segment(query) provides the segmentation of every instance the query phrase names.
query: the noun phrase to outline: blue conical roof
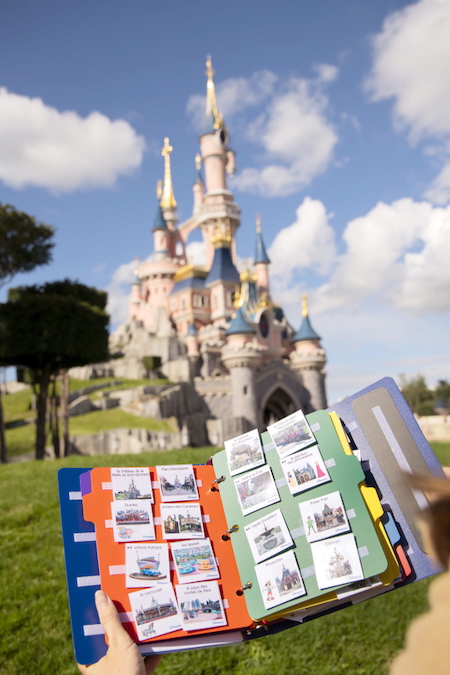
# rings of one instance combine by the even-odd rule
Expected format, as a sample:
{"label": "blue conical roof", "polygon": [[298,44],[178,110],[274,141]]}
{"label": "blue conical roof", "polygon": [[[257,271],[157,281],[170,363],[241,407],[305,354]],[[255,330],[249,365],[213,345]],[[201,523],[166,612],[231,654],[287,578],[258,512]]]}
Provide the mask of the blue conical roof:
{"label": "blue conical roof", "polygon": [[253,328],[249,325],[244,317],[244,311],[242,307],[240,307],[232,319],[230,325],[225,334],[228,335],[238,334],[253,333],[255,332]]}
{"label": "blue conical roof", "polygon": [[270,260],[267,254],[263,239],[262,234],[259,230],[256,235],[255,259],[254,264],[262,263],[269,264]]}
{"label": "blue conical roof", "polygon": [[217,130],[216,124],[216,120],[214,114],[212,110],[211,109],[208,115],[207,115],[205,119],[205,123],[201,135],[211,134],[215,134]]}
{"label": "blue conical roof", "polygon": [[239,283],[240,279],[239,273],[234,265],[231,257],[230,250],[227,246],[215,248],[213,263],[206,279],[206,284],[208,285],[216,281],[225,281]]}
{"label": "blue conical roof", "polygon": [[294,337],[292,341],[293,343],[304,340],[321,340],[320,336],[315,332],[311,325],[308,314],[303,319],[302,323],[298,331]]}
{"label": "blue conical roof", "polygon": [[166,222],[163,215],[162,209],[160,205],[158,205],[156,213],[152,230],[154,232],[158,230],[164,230],[168,229],[167,226]]}
{"label": "blue conical roof", "polygon": [[197,332],[195,328],[194,322],[190,321],[187,333],[188,336],[197,336]]}

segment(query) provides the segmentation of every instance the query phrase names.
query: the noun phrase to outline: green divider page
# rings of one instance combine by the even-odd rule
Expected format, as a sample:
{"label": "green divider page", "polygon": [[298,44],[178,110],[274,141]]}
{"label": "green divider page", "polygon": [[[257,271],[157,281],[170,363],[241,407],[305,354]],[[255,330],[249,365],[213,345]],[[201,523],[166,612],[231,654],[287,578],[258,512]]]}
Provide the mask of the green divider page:
{"label": "green divider page", "polygon": [[[346,515],[349,530],[354,536],[364,579],[386,571],[388,563],[358,485],[364,480],[364,473],[356,456],[345,454],[331,419],[324,410],[306,416],[317,443],[298,451],[295,455],[319,449],[330,480],[292,496],[283,471],[277,451],[267,431],[261,437],[267,463],[270,467],[279,493],[279,500],[244,516],[237,493],[235,482],[242,482],[247,472],[231,477],[225,451],[216,454],[213,459],[216,476],[225,476],[225,480],[219,483],[220,493],[229,527],[236,524],[239,530],[230,534],[230,545],[233,549],[243,585],[250,582],[253,586],[245,590],[245,597],[250,616],[256,621],[284,612],[292,611],[301,604],[342,587],[342,583],[321,590],[318,585],[311,547],[315,544],[308,542],[300,512],[299,504],[304,503],[306,518],[314,514],[314,507],[310,504],[312,500],[339,492]],[[282,553],[293,551],[302,577],[306,594],[266,609],[261,589],[264,593],[266,604],[270,597],[271,589],[258,582],[255,560],[245,530],[246,526],[268,516],[280,509],[294,543]],[[326,541],[333,548],[332,538],[337,532],[331,528],[320,541]],[[332,505],[336,497],[318,501],[321,513],[327,509],[327,502]],[[258,566],[262,567],[272,559],[269,551],[264,561],[259,561]],[[324,547],[320,544],[315,550],[321,551]],[[316,523],[308,529],[313,531]],[[323,578],[323,571],[318,572]]]}

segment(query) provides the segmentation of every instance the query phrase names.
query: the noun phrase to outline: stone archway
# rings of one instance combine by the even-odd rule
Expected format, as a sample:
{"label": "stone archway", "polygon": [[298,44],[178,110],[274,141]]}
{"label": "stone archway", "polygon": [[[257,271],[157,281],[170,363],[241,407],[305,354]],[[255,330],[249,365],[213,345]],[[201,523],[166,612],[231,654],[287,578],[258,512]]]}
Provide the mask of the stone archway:
{"label": "stone archway", "polygon": [[298,409],[294,401],[288,393],[283,388],[277,387],[267,400],[264,406],[263,413],[263,423],[265,427],[273,423],[294,412]]}

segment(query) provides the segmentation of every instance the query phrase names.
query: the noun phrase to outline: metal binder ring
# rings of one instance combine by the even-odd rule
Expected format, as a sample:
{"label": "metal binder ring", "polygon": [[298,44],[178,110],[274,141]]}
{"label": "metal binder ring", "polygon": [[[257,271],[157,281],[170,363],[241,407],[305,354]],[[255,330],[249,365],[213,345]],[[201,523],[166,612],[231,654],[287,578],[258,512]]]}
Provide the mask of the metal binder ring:
{"label": "metal binder ring", "polygon": [[218,488],[213,484],[218,484],[226,480],[226,476],[222,476],[212,481],[212,484],[211,491],[218,491]]}
{"label": "metal binder ring", "polygon": [[242,596],[245,590],[252,588],[252,582],[248,582],[241,587],[241,588],[236,591],[236,593],[238,596]]}
{"label": "metal binder ring", "polygon": [[227,542],[230,538],[228,535],[232,533],[236,532],[239,530],[239,526],[236,524],[235,524],[222,535],[222,539]]}

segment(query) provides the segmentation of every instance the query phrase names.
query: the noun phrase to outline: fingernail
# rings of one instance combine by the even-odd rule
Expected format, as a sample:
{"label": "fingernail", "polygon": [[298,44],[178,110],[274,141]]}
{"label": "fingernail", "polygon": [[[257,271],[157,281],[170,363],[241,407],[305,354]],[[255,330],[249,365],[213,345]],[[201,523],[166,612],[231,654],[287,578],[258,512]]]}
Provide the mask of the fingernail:
{"label": "fingernail", "polygon": [[108,603],[108,597],[102,590],[98,590],[95,594],[95,601],[97,608],[105,607]]}

